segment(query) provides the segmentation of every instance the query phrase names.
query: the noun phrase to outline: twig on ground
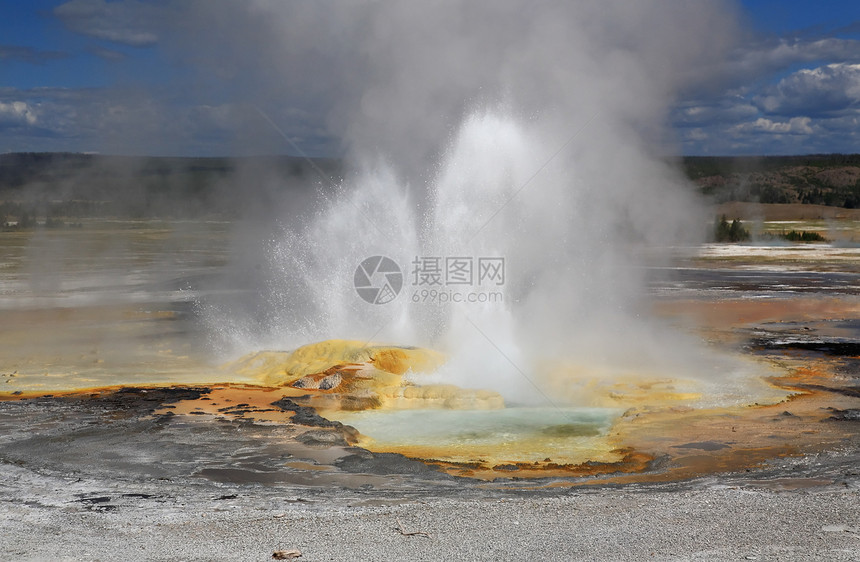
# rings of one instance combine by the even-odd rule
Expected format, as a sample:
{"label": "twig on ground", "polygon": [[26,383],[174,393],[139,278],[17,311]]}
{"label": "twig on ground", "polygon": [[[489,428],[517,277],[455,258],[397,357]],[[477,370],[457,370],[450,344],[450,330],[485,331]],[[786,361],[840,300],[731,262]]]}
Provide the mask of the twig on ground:
{"label": "twig on ground", "polygon": [[401,535],[406,536],[422,536],[427,538],[431,538],[431,534],[421,531],[406,531],[402,523],[398,517],[396,520],[398,525],[397,530]]}

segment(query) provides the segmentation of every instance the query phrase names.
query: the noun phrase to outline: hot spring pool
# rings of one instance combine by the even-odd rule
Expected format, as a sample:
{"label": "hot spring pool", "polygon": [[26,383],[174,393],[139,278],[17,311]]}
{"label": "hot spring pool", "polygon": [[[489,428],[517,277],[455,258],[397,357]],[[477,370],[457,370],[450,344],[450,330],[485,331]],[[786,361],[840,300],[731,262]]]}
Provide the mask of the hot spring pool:
{"label": "hot spring pool", "polygon": [[497,410],[457,410],[435,409],[411,410],[370,410],[359,412],[326,412],[326,416],[354,427],[370,440],[374,451],[392,452],[453,462],[542,462],[549,458],[556,463],[574,463],[589,460],[614,460],[613,449],[607,438],[614,419],[621,415],[622,409],[597,408],[511,407]]}

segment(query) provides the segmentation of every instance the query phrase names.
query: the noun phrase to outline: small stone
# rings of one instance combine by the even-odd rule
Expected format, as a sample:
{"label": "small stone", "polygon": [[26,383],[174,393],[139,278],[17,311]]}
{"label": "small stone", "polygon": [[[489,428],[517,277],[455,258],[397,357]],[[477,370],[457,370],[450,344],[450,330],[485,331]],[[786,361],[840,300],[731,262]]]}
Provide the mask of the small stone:
{"label": "small stone", "polygon": [[307,376],[292,382],[291,386],[295,388],[306,389],[318,389],[319,387],[318,383],[311,376]]}
{"label": "small stone", "polygon": [[341,384],[343,380],[342,376],[338,373],[334,373],[327,376],[320,380],[318,388],[321,390],[329,390],[337,387]]}

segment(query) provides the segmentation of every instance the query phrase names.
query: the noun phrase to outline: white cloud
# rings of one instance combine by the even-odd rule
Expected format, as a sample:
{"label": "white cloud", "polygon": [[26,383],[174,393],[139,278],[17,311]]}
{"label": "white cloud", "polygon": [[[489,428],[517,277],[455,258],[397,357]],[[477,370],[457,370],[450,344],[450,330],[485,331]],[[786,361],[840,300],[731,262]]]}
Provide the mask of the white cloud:
{"label": "white cloud", "polygon": [[7,126],[18,126],[22,125],[29,126],[35,126],[38,120],[35,110],[27,103],[20,101],[14,101],[10,102],[0,102],[0,128]]}
{"label": "white cloud", "polygon": [[684,140],[688,141],[699,142],[708,140],[710,136],[703,128],[696,128],[688,129],[683,136]]}
{"label": "white cloud", "polygon": [[810,135],[814,133],[813,127],[811,125],[811,118],[807,117],[794,117],[786,121],[773,121],[763,117],[757,119],[753,122],[744,123],[734,126],[730,130],[737,133],[747,133],[751,132],[756,133],[782,134],[805,135]]}
{"label": "white cloud", "polygon": [[125,0],[109,3],[104,0],[72,0],[55,8],[53,13],[71,30],[85,35],[118,43],[139,47],[153,45],[158,41],[155,24],[160,18],[160,7],[135,0]]}
{"label": "white cloud", "polygon": [[846,112],[856,112],[860,106],[860,64],[835,63],[817,68],[800,70],[781,80],[778,84],[765,90],[763,94],[756,96],[754,100],[761,110],[771,115],[790,115],[800,113],[811,115],[835,115]]}

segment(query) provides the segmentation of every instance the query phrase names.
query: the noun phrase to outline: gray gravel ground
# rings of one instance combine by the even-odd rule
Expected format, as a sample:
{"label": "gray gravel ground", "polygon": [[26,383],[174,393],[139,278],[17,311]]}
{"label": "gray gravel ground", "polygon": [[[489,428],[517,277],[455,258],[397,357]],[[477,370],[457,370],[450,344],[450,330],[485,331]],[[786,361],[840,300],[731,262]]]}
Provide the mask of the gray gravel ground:
{"label": "gray gravel ground", "polygon": [[745,480],[740,477],[721,477],[669,485],[581,488],[537,495],[471,488],[443,497],[366,493],[359,490],[331,490],[309,495],[302,488],[220,485],[198,479],[130,482],[119,479],[90,479],[38,473],[6,464],[0,492],[0,551],[4,560],[268,560],[276,549],[300,549],[304,560],[807,560],[860,561],[860,488],[856,480],[805,488],[802,480]]}

